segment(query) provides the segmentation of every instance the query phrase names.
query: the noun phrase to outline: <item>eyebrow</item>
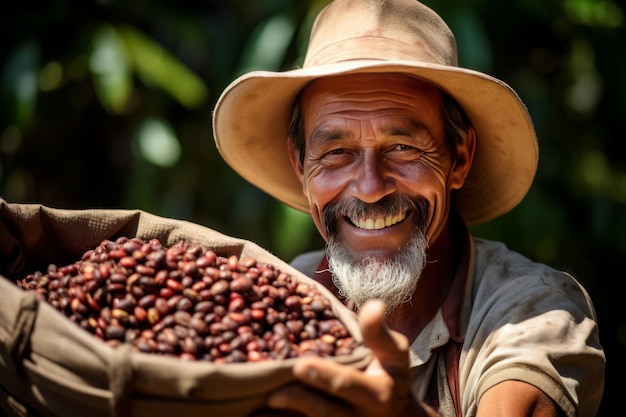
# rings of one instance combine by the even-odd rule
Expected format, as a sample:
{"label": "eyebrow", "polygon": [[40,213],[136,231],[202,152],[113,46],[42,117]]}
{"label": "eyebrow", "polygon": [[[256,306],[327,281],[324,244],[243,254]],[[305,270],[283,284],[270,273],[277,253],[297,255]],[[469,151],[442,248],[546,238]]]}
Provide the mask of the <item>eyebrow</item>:
{"label": "eyebrow", "polygon": [[[415,119],[408,119],[407,123],[400,126],[393,124],[388,128],[383,126],[381,130],[383,133],[389,136],[399,136],[418,137],[422,134],[426,134],[432,140],[432,134],[426,125],[420,121]],[[341,139],[350,138],[352,137],[350,129],[345,129],[334,127],[323,127],[317,127],[311,132],[310,139],[310,143],[323,142]]]}
{"label": "eyebrow", "polygon": [[395,124],[388,128],[383,128],[382,131],[386,134],[393,136],[408,136],[413,137],[420,133],[426,133],[429,137],[433,137],[430,131],[426,125],[420,121],[414,119],[410,119],[408,124],[400,126],[395,125]]}
{"label": "eyebrow", "polygon": [[337,128],[333,127],[332,128],[324,127],[317,127],[312,131],[310,138],[310,143],[313,144],[320,141],[329,141],[351,137],[350,131],[346,129]]}

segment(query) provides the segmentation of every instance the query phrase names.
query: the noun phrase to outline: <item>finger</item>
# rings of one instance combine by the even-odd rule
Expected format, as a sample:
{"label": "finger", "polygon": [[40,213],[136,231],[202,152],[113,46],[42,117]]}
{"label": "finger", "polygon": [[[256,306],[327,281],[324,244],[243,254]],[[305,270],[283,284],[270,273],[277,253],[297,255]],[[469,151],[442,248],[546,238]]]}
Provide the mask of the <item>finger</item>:
{"label": "finger", "polygon": [[354,415],[345,403],[335,398],[326,395],[309,387],[294,384],[280,389],[268,396],[267,405],[272,408],[288,413],[280,415],[286,417],[307,416],[311,417],[315,416],[324,417],[328,416],[339,417],[350,417]]}
{"label": "finger", "polygon": [[351,404],[355,404],[361,407],[379,407],[375,404],[380,404],[389,398],[394,382],[388,374],[382,371],[369,375],[359,370],[325,359],[317,357],[306,357],[298,360],[294,366],[293,371],[297,379],[310,386],[327,393]]}
{"label": "finger", "polygon": [[389,330],[385,324],[385,307],[382,301],[378,300],[372,300],[365,303],[361,308],[358,316],[364,343],[371,349],[383,368],[388,371],[395,369],[404,371],[409,366],[408,355],[408,349],[409,345],[406,337],[397,332]]}
{"label": "finger", "polygon": [[246,417],[304,417],[304,415],[300,413],[295,411],[291,411],[271,409],[267,409],[256,410],[251,414]]}

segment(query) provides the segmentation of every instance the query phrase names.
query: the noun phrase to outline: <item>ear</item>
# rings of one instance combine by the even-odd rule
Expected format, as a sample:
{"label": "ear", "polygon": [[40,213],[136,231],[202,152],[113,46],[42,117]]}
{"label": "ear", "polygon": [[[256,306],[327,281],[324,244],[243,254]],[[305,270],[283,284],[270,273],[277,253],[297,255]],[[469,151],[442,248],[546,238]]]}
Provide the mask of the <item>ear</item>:
{"label": "ear", "polygon": [[449,183],[450,189],[460,189],[463,185],[472,165],[475,152],[476,142],[476,135],[474,129],[470,127],[465,141],[457,146],[456,158],[449,177]]}
{"label": "ear", "polygon": [[298,150],[294,145],[291,137],[288,137],[287,140],[288,151],[292,167],[298,178],[301,183],[304,187],[304,175],[303,166],[300,160],[300,154]]}

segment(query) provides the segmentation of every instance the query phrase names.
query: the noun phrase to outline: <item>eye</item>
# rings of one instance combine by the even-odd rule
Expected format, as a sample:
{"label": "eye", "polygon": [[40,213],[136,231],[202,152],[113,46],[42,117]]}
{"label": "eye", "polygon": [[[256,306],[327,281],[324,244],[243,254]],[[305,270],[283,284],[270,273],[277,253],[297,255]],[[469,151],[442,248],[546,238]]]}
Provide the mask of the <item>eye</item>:
{"label": "eye", "polygon": [[419,149],[414,146],[413,146],[406,144],[396,144],[391,148],[391,152],[402,153],[420,154],[424,153],[423,150]]}
{"label": "eye", "polygon": [[326,164],[337,163],[343,159],[347,153],[346,148],[332,148],[319,153],[318,161],[322,162]]}
{"label": "eye", "polygon": [[406,160],[414,160],[422,156],[425,152],[422,150],[410,145],[398,143],[393,146],[388,153],[389,157]]}
{"label": "eye", "polygon": [[414,150],[416,151],[417,149],[411,146],[404,144],[396,144],[394,150],[397,151],[410,151]]}

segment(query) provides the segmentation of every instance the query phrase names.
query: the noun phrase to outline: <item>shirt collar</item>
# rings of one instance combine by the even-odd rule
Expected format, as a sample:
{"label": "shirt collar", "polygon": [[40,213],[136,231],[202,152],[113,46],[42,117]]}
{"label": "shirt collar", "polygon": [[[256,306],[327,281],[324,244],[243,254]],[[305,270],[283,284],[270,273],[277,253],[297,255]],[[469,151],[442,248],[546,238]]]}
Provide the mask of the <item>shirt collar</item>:
{"label": "shirt collar", "polygon": [[464,302],[466,298],[473,273],[474,257],[474,245],[466,225],[460,218],[453,222],[452,232],[454,235],[452,239],[456,239],[462,243],[458,249],[460,252],[457,270],[448,294],[441,308],[442,314],[451,338],[458,343],[463,342],[465,331],[462,319],[464,310]]}

